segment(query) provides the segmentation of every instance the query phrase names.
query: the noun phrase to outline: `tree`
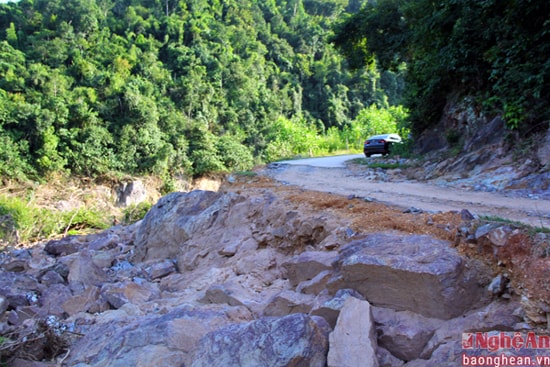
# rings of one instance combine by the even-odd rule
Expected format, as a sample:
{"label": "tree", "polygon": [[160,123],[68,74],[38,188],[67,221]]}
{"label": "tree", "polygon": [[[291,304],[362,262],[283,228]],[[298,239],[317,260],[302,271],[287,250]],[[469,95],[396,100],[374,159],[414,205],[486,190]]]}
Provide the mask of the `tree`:
{"label": "tree", "polygon": [[413,127],[417,133],[437,122],[449,95],[472,96],[486,113],[502,115],[506,120],[509,128],[531,131],[543,121],[550,119],[550,92],[547,81],[550,75],[548,54],[550,46],[550,34],[547,30],[550,11],[550,3],[543,0],[523,1],[475,0],[436,2],[428,0],[382,0],[366,5],[362,10],[344,21],[337,28],[333,41],[353,66],[371,65],[377,60],[382,67],[389,70],[397,70],[403,62],[407,64],[407,95],[406,102],[412,113]]}
{"label": "tree", "polygon": [[18,163],[3,172],[39,172],[43,174],[56,170],[88,175],[117,171],[132,174],[203,174],[230,169],[243,169],[263,158],[274,142],[284,143],[274,135],[283,119],[308,136],[309,145],[296,137],[290,150],[311,153],[319,150],[316,136],[333,126],[344,129],[364,107],[375,101],[399,100],[398,89],[388,99],[380,89],[380,73],[361,70],[351,73],[344,58],[326,41],[332,32],[331,25],[351,7],[356,8],[363,0],[291,0],[183,0],[21,0],[10,4],[0,4],[0,81],[0,92],[5,92],[6,105],[0,117],[2,138],[17,154],[9,157],[10,162],[22,161],[29,169]]}

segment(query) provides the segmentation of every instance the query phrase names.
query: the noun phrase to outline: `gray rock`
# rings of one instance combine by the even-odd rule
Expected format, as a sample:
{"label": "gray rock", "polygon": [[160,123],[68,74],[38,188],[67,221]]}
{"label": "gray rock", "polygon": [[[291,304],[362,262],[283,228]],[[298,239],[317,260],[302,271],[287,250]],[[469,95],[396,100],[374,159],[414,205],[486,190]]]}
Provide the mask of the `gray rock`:
{"label": "gray rock", "polygon": [[237,252],[241,244],[240,242],[234,241],[236,242],[232,242],[225,244],[225,246],[220,250],[218,252],[220,255],[229,257],[234,256]]}
{"label": "gray rock", "polygon": [[97,251],[102,250],[107,250],[115,248],[119,243],[124,242],[124,238],[123,238],[117,233],[112,233],[110,229],[101,233],[89,236],[87,247],[88,249]]}
{"label": "gray rock", "polygon": [[488,236],[491,231],[499,226],[498,224],[493,223],[490,223],[482,225],[476,229],[475,235],[475,239],[478,240],[482,239],[484,237]]}
{"label": "gray rock", "polygon": [[28,323],[35,323],[37,320],[45,318],[47,315],[46,310],[42,309],[37,305],[33,305],[29,306],[21,306],[7,312],[6,314],[8,323],[17,327],[25,326]]}
{"label": "gray rock", "polygon": [[49,254],[54,256],[65,255],[71,254],[76,252],[82,247],[83,243],[83,236],[68,236],[61,239],[48,241],[44,247],[44,251]]}
{"label": "gray rock", "polygon": [[408,310],[432,318],[449,319],[460,315],[481,299],[484,292],[483,286],[478,283],[475,267],[467,267],[463,258],[446,242],[428,236],[392,234],[373,234],[363,239],[354,241],[341,249],[340,266],[346,288],[353,288],[366,297],[371,304],[381,307],[386,307],[398,310]]}
{"label": "gray rock", "polygon": [[109,307],[106,301],[100,300],[100,290],[98,287],[90,286],[85,289],[81,294],[75,295],[71,297],[62,303],[63,310],[70,316],[72,316],[80,312],[88,312],[92,313],[101,312],[107,310]]}
{"label": "gray rock", "polygon": [[507,282],[508,284],[508,279],[501,274],[498,274],[491,282],[487,288],[489,292],[497,296],[502,294],[506,288]]}
{"label": "gray rock", "polygon": [[242,255],[235,259],[235,265],[233,269],[237,275],[244,275],[260,279],[264,285],[271,284],[282,278],[281,274],[282,270],[279,264],[283,262],[285,257],[279,252],[270,248],[263,248],[256,251],[251,251],[242,254]]}
{"label": "gray rock", "polygon": [[40,278],[41,285],[42,284],[46,286],[50,286],[54,284],[60,284],[64,283],[64,280],[62,276],[58,273],[52,270],[49,270],[44,273]]}
{"label": "gray rock", "polygon": [[475,150],[472,148],[498,143],[502,138],[503,134],[505,130],[504,127],[505,123],[500,117],[496,117],[490,121],[483,124],[480,128],[476,130],[476,134],[466,143],[465,151],[470,151]]}
{"label": "gray rock", "polygon": [[405,362],[399,359],[392,354],[387,350],[386,349],[379,346],[376,352],[379,363],[379,367],[402,367],[405,363]]}
{"label": "gray rock", "polygon": [[349,297],[345,301],[337,321],[334,331],[329,334],[329,349],[327,361],[327,367],[354,367],[358,366],[369,367],[378,367],[379,365],[376,353],[377,347],[376,334],[370,306],[368,302]]}
{"label": "gray rock", "polygon": [[419,358],[423,350],[435,331],[443,322],[443,320],[427,318],[421,315],[406,311],[399,312],[389,309],[373,307],[373,316],[376,323],[376,327],[378,335],[378,343],[399,359],[405,361],[409,361]]}
{"label": "gray rock", "polygon": [[489,232],[488,237],[492,244],[496,246],[501,247],[505,246],[508,241],[510,237],[513,233],[513,229],[508,226],[501,226],[499,227],[494,229]]}
{"label": "gray rock", "polygon": [[267,305],[263,311],[263,316],[283,316],[295,313],[308,313],[312,308],[314,301],[314,296],[299,293],[288,290],[279,293],[267,301]]}
{"label": "gray rock", "polygon": [[62,316],[65,312],[62,306],[62,304],[72,297],[72,293],[65,285],[61,284],[54,284],[42,290],[41,294],[40,301],[41,306],[45,311],[48,315]]}
{"label": "gray rock", "polygon": [[83,286],[97,286],[107,282],[109,278],[106,272],[94,263],[90,252],[86,251],[81,251],[79,255],[69,260],[70,264],[68,264],[69,272],[67,278],[69,283],[80,284]]}
{"label": "gray rock", "polygon": [[5,261],[0,265],[1,269],[6,271],[9,272],[17,272],[15,273],[22,272],[28,270],[28,259],[23,259],[11,258],[7,261]]}
{"label": "gray rock", "polygon": [[283,203],[271,194],[265,197],[263,203],[255,203],[254,210],[257,211],[257,218],[254,224],[253,236],[260,246],[267,246],[280,249],[286,251],[291,250],[302,249],[312,245],[319,244],[337,228],[342,226],[338,218],[333,217],[331,221],[325,216],[321,215],[317,216],[304,215],[300,210],[289,210],[289,207]]}
{"label": "gray rock", "polygon": [[21,273],[13,273],[0,271],[0,293],[8,304],[10,308],[16,308],[22,306],[26,306],[32,303],[30,295],[33,294],[38,294],[40,287],[35,278],[27,274]]}
{"label": "gray rock", "polygon": [[[94,327],[72,347],[69,357],[65,362],[68,366],[91,367],[109,366],[114,367],[139,366],[152,366],[175,367],[187,366],[192,362],[188,355],[194,348],[197,342],[207,333],[230,323],[244,321],[249,318],[250,314],[230,311],[236,309],[222,308],[207,308],[197,309],[186,305],[175,309],[163,315],[150,314],[149,316],[135,317],[129,320],[117,317]],[[236,318],[229,315],[238,315]]]}
{"label": "gray rock", "polygon": [[538,145],[537,156],[538,160],[542,163],[540,164],[548,166],[550,162],[550,128],[546,133],[544,139],[543,143],[542,143]]}
{"label": "gray rock", "polygon": [[521,318],[518,314],[518,310],[522,308],[518,301],[512,301],[496,300],[488,305],[472,311],[453,319],[446,321],[439,326],[427,344],[419,357],[423,360],[432,359],[433,352],[441,346],[450,343],[460,343],[463,332],[473,332],[487,330],[513,330],[520,326]]}
{"label": "gray rock", "polygon": [[147,283],[143,285],[133,282],[121,282],[123,283],[109,284],[104,285],[101,290],[101,297],[107,301],[115,309],[122,307],[125,303],[131,303],[138,306],[150,300],[150,299],[159,297],[159,292],[155,285],[151,283]]}
{"label": "gray rock", "polygon": [[193,355],[191,367],[262,366],[298,366],[325,367],[328,344],[328,335],[329,329],[323,319],[312,317],[299,313],[280,318],[263,318],[252,322],[230,325],[207,334],[199,343],[197,348]]}
{"label": "gray rock", "polygon": [[286,275],[293,286],[299,285],[298,283],[312,279],[323,271],[332,270],[338,258],[337,252],[313,251],[306,251],[282,264],[282,266],[286,271]]}
{"label": "gray rock", "polygon": [[[232,200],[232,195],[222,196],[218,193],[198,190],[187,193],[176,192],[163,197],[152,207],[143,220],[136,233],[135,252],[132,261],[137,262],[148,260],[174,258],[180,253],[181,247],[192,235],[209,228],[218,215],[224,204]],[[213,204],[221,198],[217,206]]]}
{"label": "gray rock", "polygon": [[[235,296],[238,295],[243,295],[243,288],[232,283],[230,284],[214,285],[207,289],[204,298],[200,301],[204,303],[223,304],[227,304],[233,306],[240,306],[244,304]],[[245,295],[244,299],[250,298]]]}
{"label": "gray rock", "polygon": [[135,180],[122,184],[117,190],[117,205],[125,207],[134,204],[138,204],[147,200],[148,194],[144,184],[141,180]]}
{"label": "gray rock", "polygon": [[325,270],[316,275],[313,279],[300,282],[296,288],[297,292],[306,294],[310,294],[315,295],[321,293],[325,289],[328,282],[332,276],[332,271]]}
{"label": "gray rock", "polygon": [[465,221],[471,221],[475,219],[475,217],[470,211],[466,209],[462,209],[460,213],[461,215],[461,219]]}
{"label": "gray rock", "polygon": [[156,261],[151,264],[149,264],[145,267],[145,271],[149,277],[153,280],[161,278],[166,276],[176,271],[176,267],[174,261],[167,259],[169,260]]}
{"label": "gray rock", "polygon": [[[320,316],[324,318],[332,328],[334,328],[341,310],[347,298],[352,297],[362,300],[364,300],[363,296],[354,290],[350,289],[340,289],[334,297],[324,301],[317,304],[318,298],[317,300],[309,314],[316,316]],[[321,298],[324,299],[325,297]]]}

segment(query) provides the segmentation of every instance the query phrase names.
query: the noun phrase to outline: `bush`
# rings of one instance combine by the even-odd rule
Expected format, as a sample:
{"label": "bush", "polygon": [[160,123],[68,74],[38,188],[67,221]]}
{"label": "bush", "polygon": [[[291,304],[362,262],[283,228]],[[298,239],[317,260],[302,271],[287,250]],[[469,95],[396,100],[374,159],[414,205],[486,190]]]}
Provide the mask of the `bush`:
{"label": "bush", "polygon": [[124,212],[124,224],[131,224],[143,219],[148,212],[151,208],[153,204],[146,202],[142,202],[138,204],[131,205],[124,209],[123,214]]}
{"label": "bush", "polygon": [[38,207],[20,198],[6,195],[0,196],[0,218],[3,218],[0,224],[0,241],[13,244],[17,242],[21,242],[25,243],[48,238],[58,235],[64,235],[68,233],[75,234],[85,230],[94,230],[107,228],[109,224],[101,211],[93,209],[82,208],[71,211],[62,212]]}
{"label": "bush", "polygon": [[249,149],[237,141],[235,136],[225,135],[218,139],[215,145],[218,155],[226,168],[231,171],[240,171],[249,169],[253,166],[254,162],[252,154]]}
{"label": "bush", "polygon": [[275,139],[269,143],[266,149],[266,157],[267,161],[273,161],[286,158],[291,158],[300,155],[313,156],[324,152],[321,148],[321,136],[315,127],[310,125],[303,119],[288,119],[281,117],[277,120],[275,131],[276,129]]}
{"label": "bush", "polygon": [[17,143],[12,140],[7,134],[0,134],[0,177],[10,177],[22,181],[35,173],[34,168],[30,165],[25,157],[26,152],[28,152],[28,143],[24,140]]}
{"label": "bush", "polygon": [[392,106],[388,108],[379,108],[375,105],[371,105],[371,106],[360,111],[356,119],[352,122],[353,130],[361,133],[365,137],[373,135],[389,133],[397,133],[404,137],[408,136],[409,132],[407,119],[409,115],[408,111],[401,106]]}

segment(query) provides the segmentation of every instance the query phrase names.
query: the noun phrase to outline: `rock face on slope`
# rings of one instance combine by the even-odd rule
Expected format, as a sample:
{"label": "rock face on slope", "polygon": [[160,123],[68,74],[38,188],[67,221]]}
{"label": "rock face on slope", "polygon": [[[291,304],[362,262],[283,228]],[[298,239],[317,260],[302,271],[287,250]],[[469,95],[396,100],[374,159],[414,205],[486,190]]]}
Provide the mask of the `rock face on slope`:
{"label": "rock face on slope", "polygon": [[0,260],[0,333],[9,339],[0,353],[12,365],[29,365],[29,358],[53,362],[56,358],[67,366],[354,366],[359,360],[370,366],[432,365],[453,367],[460,359],[461,332],[479,330],[515,330],[526,327],[522,304],[514,297],[500,298],[487,290],[492,273],[478,261],[463,256],[447,241],[427,235],[416,235],[396,231],[380,233],[358,233],[350,220],[331,211],[313,211],[304,204],[283,198],[270,189],[243,191],[233,189],[222,192],[198,191],[171,194],[161,199],[142,221],[128,227],[114,227],[102,233],[79,237],[70,237],[3,254]]}

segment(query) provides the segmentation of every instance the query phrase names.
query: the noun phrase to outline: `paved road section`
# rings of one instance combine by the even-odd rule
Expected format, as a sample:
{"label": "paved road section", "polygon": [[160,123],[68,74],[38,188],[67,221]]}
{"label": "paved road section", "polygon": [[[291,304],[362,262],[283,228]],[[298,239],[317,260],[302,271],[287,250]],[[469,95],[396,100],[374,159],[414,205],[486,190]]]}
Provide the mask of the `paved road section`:
{"label": "paved road section", "polygon": [[360,158],[365,158],[364,154],[356,154],[352,155],[342,155],[326,157],[321,157],[302,159],[280,161],[275,164],[284,164],[306,166],[316,167],[333,168],[346,168],[345,162],[353,159]]}

